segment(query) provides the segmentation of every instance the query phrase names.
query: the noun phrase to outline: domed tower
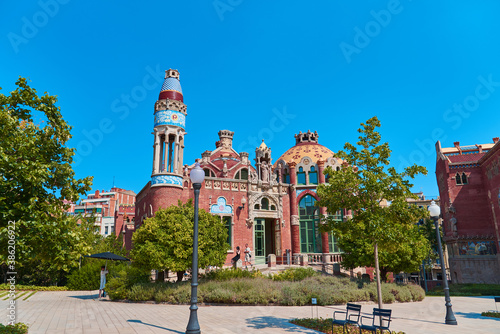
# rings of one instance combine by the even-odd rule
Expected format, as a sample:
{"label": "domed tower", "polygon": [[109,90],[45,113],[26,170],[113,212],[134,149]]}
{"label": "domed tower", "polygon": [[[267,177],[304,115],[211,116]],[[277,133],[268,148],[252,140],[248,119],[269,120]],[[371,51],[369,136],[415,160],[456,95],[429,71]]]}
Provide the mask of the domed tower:
{"label": "domed tower", "polygon": [[167,186],[182,187],[184,138],[185,134],[185,121],[187,113],[186,105],[183,102],[183,96],[179,78],[179,71],[170,69],[165,72],[165,79],[160,92],[159,98],[155,104],[154,111],[154,154],[151,186]]}

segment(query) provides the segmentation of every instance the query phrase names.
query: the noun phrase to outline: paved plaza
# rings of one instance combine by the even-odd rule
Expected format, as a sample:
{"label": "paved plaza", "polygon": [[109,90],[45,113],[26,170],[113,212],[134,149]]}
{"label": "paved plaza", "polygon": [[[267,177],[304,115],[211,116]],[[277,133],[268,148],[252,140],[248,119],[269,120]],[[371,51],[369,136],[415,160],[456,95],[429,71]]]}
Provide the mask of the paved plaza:
{"label": "paved plaza", "polygon": [[[189,306],[146,303],[126,303],[95,300],[98,291],[59,291],[57,292],[38,292],[26,300],[18,299],[16,305],[17,321],[28,323],[30,327],[29,334],[48,333],[184,333],[189,318]],[[393,310],[393,322],[390,329],[404,331],[409,334],[416,333],[500,333],[500,319],[480,317],[482,311],[495,310],[493,297],[452,297],[453,307],[459,326],[444,325],[445,310],[443,297],[427,297],[424,301],[415,303],[397,303],[384,306]],[[199,321],[202,333],[318,333],[289,323],[289,319],[317,316],[325,318],[331,317],[334,310],[345,310],[343,305],[323,307],[241,306],[217,306],[201,305],[198,311]],[[8,300],[0,300],[2,323],[6,323]],[[369,314],[376,305],[372,303],[363,303],[362,312]]]}

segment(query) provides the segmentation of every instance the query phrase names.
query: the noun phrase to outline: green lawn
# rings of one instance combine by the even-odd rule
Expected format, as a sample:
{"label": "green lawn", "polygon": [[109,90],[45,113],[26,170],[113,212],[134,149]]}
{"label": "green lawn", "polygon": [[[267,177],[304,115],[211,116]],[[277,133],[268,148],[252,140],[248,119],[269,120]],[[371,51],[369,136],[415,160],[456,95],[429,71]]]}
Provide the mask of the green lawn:
{"label": "green lawn", "polygon": [[[449,287],[451,296],[500,296],[500,284],[451,284]],[[427,293],[428,296],[444,296],[443,288],[444,287],[440,286],[435,288]]]}

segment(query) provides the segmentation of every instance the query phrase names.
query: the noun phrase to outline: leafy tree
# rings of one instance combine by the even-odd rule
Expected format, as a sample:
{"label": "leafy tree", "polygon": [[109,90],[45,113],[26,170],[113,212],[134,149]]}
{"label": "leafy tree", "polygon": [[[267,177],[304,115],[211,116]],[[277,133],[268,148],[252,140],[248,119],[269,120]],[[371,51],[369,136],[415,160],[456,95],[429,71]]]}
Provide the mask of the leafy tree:
{"label": "leafy tree", "polygon": [[[438,243],[437,243],[435,226],[434,222],[432,218],[422,219],[419,223],[419,227],[420,233],[422,233],[429,242],[430,248],[425,258],[425,262],[426,269],[431,270],[433,266],[432,263],[439,259],[438,247]],[[440,231],[439,229],[441,242],[443,252],[445,252],[446,243],[444,242],[443,235],[443,230],[441,225]]]}
{"label": "leafy tree", "polygon": [[[153,269],[162,271],[166,269],[180,273],[183,273],[192,266],[194,211],[191,199],[185,205],[178,201],[178,206],[173,205],[166,209],[161,209],[156,212],[154,217],[146,219],[139,229],[133,235],[133,242],[134,246],[130,255],[137,265],[147,269]],[[199,210],[199,267],[205,267],[209,265],[222,266],[225,261],[229,247],[227,243],[227,231],[219,217],[210,214],[203,210]]]}
{"label": "leafy tree", "polygon": [[[73,160],[74,150],[65,145],[71,137],[71,127],[63,119],[59,108],[56,104],[57,98],[46,93],[42,96],[38,96],[36,90],[30,87],[25,78],[21,78],[16,82],[17,88],[8,95],[0,95],[0,240],[3,248],[7,249],[8,232],[7,227],[10,221],[15,223],[15,253],[16,269],[24,265],[29,267],[29,262],[35,259],[44,263],[49,263],[53,269],[67,271],[78,263],[81,254],[86,252],[86,246],[80,239],[76,219],[65,214],[65,201],[77,201],[79,196],[90,189],[92,178],[76,179],[71,164]],[[0,255],[0,263],[7,263],[9,255],[2,251]],[[35,120],[39,117],[45,119],[35,125]]]}
{"label": "leafy tree", "polygon": [[[428,257],[429,251],[429,245],[425,235],[419,231],[417,224],[410,230],[406,231],[406,238],[398,243],[398,247],[392,251],[379,249],[379,262],[381,278],[384,282],[387,278],[387,273],[392,272],[397,273],[402,272],[413,272],[422,264],[422,260]],[[343,253],[342,260],[343,267],[348,268],[355,268],[360,266],[375,267],[373,244],[368,240],[357,236],[353,238],[343,237],[338,240],[338,244]]]}
{"label": "leafy tree", "polygon": [[[388,167],[391,152],[388,143],[380,143],[381,135],[374,130],[381,125],[376,116],[361,124],[358,140],[357,147],[349,143],[344,146],[345,151],[340,150],[335,156],[345,161],[344,167],[337,171],[330,167],[326,168],[324,173],[330,177],[327,184],[318,186],[317,192],[320,198],[319,205],[327,207],[328,212],[336,212],[342,209],[351,210],[353,214],[353,218],[340,222],[327,218],[323,230],[331,231],[339,239],[354,240],[361,237],[366,244],[365,248],[370,247],[373,251],[373,261],[376,271],[377,288],[379,307],[382,307],[379,258],[379,250],[392,254],[409,249],[407,242],[414,233],[414,228],[419,219],[428,215],[426,211],[413,205],[408,205],[407,198],[417,198],[410,191],[412,184],[406,179],[413,178],[418,174],[426,174],[427,170],[423,167],[415,165],[405,168],[404,172],[398,173],[394,167]],[[352,251],[356,251],[355,246]]]}

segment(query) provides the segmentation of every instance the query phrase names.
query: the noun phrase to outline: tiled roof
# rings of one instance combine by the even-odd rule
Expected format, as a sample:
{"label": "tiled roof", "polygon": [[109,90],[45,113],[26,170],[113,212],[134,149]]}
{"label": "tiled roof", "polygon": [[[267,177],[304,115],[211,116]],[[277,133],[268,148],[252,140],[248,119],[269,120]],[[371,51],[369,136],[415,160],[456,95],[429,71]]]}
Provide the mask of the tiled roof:
{"label": "tiled roof", "polygon": [[182,94],[182,89],[179,80],[176,78],[171,77],[166,77],[162,86],[161,91],[165,91],[170,90],[176,91]]}
{"label": "tiled roof", "polygon": [[472,154],[467,154],[448,156],[448,157],[451,163],[471,162],[477,161],[486,153],[476,153]]}
{"label": "tiled roof", "polygon": [[320,159],[326,160],[328,158],[333,156],[334,154],[331,150],[322,145],[316,143],[310,142],[303,142],[305,143],[300,143],[294,146],[285,152],[281,157],[276,160],[275,166],[280,159],[283,159],[286,163],[292,159],[296,162],[300,162],[303,157],[307,156],[312,159],[315,164]]}

